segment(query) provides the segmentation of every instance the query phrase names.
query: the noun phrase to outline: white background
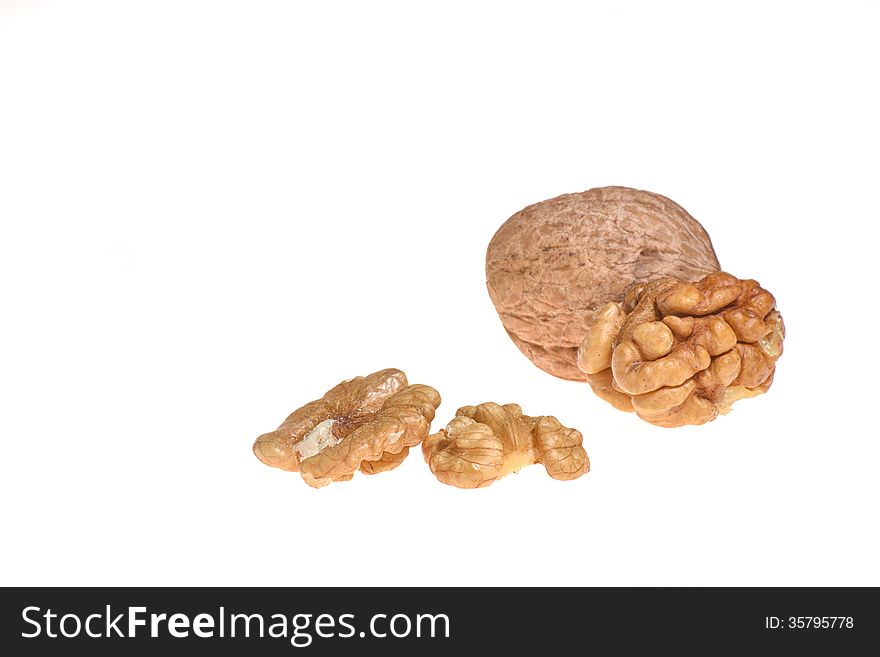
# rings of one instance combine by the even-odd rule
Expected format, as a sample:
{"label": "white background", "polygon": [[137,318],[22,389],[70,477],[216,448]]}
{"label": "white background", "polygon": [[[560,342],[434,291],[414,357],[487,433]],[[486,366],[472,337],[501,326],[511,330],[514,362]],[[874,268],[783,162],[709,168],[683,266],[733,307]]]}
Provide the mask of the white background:
{"label": "white background", "polygon": [[[604,3],[151,2],[0,2],[0,434],[1,584],[209,585],[535,585],[878,585],[877,315],[876,280],[880,122],[880,2]],[[580,384],[555,379],[535,368],[507,338],[485,290],[483,260],[487,242],[504,219],[531,202],[610,183],[652,190],[677,200],[709,230],[724,269],[760,280],[777,298],[789,332],[773,389],[706,427],[663,430],[613,409]],[[443,427],[461,404],[518,401],[529,414],[551,414],[583,432],[593,471],[575,482],[555,482],[537,465],[481,491],[458,490],[436,482],[417,451],[393,473],[312,490],[298,476],[262,466],[250,452],[253,439],[340,380],[393,366],[444,395],[434,428]]]}

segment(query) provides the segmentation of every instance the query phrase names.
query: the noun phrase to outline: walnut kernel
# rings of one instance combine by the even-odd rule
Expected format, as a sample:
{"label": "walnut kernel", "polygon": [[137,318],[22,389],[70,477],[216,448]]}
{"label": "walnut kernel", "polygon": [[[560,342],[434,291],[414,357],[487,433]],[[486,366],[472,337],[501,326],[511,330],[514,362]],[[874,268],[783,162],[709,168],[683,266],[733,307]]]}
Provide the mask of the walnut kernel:
{"label": "walnut kernel", "polygon": [[400,464],[407,455],[410,447],[419,444],[428,434],[440,397],[436,390],[426,385],[409,385],[403,371],[387,368],[364,377],[356,377],[338,384],[322,397],[293,412],[278,429],[257,438],[253,448],[255,455],[265,464],[289,471],[299,471],[308,485],[318,488],[335,481],[351,480],[356,469],[368,475],[388,471]]}
{"label": "walnut kernel", "polygon": [[589,471],[589,459],[582,445],[582,434],[576,430],[564,427],[553,416],[530,417],[523,415],[521,407],[516,404],[499,405],[490,402],[460,408],[451,422],[443,429],[425,439],[422,445],[423,454],[431,470],[441,482],[461,488],[477,488],[487,486],[499,479],[528,465],[542,463],[551,477],[562,480],[575,479]]}
{"label": "walnut kernel", "polygon": [[667,427],[706,423],[728,412],[735,401],[766,392],[772,383],[776,362],[782,353],[785,330],[781,315],[775,308],[775,298],[754,280],[742,280],[723,272],[715,272],[693,283],[670,278],[663,278],[632,286],[620,302],[610,302],[598,314],[595,324],[589,328],[579,349],[577,361],[597,395],[623,410],[633,410],[640,418],[657,425]]}

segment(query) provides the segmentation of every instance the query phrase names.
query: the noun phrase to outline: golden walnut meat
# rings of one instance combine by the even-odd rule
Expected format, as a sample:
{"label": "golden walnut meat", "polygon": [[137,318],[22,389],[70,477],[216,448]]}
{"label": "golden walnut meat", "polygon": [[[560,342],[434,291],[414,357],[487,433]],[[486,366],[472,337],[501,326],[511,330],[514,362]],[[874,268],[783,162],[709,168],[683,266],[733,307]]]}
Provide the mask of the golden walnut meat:
{"label": "golden walnut meat", "polygon": [[398,466],[408,454],[409,448],[421,442],[428,434],[440,397],[437,391],[426,385],[409,385],[403,372],[396,369],[385,369],[363,377],[356,377],[335,386],[320,399],[309,403],[292,413],[276,431],[259,436],[253,447],[254,453],[263,463],[289,471],[299,471],[307,484],[320,488],[332,482],[351,480],[356,469],[368,475],[390,470]]}
{"label": "golden walnut meat", "polygon": [[551,374],[566,379],[583,380],[588,377],[577,367],[576,356],[586,328],[594,322],[597,313],[608,301],[621,301],[628,285],[667,276],[692,281],[720,269],[709,235],[681,206],[661,195],[624,187],[604,187],[558,197],[529,206],[509,218],[493,236],[486,253],[487,289],[509,337],[534,364]]}
{"label": "golden walnut meat", "polygon": [[477,488],[487,486],[499,479],[528,465],[542,463],[551,477],[562,480],[575,479],[589,471],[589,459],[582,445],[582,434],[576,430],[562,426],[556,418],[548,416],[530,417],[523,415],[521,407],[516,404],[499,405],[491,402],[457,409],[456,416],[445,428],[425,439],[422,445],[423,454],[431,470],[441,482],[461,488]]}
{"label": "golden walnut meat", "polygon": [[704,424],[729,411],[734,401],[766,392],[772,383],[776,362],[783,352],[784,325],[773,296],[753,280],[742,280],[723,272],[715,272],[694,283],[670,278],[662,278],[632,286],[621,301],[605,305],[588,331],[578,351],[578,366],[586,375],[595,393],[621,410],[635,411],[643,420],[664,427]]}

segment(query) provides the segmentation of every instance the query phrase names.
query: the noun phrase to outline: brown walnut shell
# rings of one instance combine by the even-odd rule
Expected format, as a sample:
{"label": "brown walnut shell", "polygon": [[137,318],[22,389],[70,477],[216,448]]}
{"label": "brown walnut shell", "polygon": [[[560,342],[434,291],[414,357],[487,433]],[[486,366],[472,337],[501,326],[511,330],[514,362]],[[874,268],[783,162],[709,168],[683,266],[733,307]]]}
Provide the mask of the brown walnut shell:
{"label": "brown walnut shell", "polygon": [[307,484],[319,488],[332,482],[350,480],[357,469],[368,475],[386,471],[396,468],[408,454],[409,448],[420,443],[430,433],[430,425],[441,399],[436,390],[426,385],[409,385],[403,372],[396,369],[387,369],[342,382],[327,392],[321,399],[310,402],[290,415],[277,430],[260,436],[253,446],[254,453],[264,464],[290,471],[299,471]]}
{"label": "brown walnut shell", "polygon": [[456,416],[445,428],[425,439],[422,445],[423,455],[431,470],[441,482],[461,488],[478,488],[487,486],[501,478],[528,465],[542,463],[550,477],[561,480],[575,479],[589,471],[589,459],[582,445],[582,436],[579,431],[565,427],[552,416],[531,417],[523,415],[521,407],[516,404],[501,405],[489,402],[457,409]]}
{"label": "brown walnut shell", "polygon": [[706,423],[729,411],[735,401],[767,392],[773,380],[776,362],[782,353],[785,330],[781,314],[776,310],[774,297],[754,280],[742,280],[723,272],[715,272],[694,283],[664,278],[632,286],[622,301],[608,303],[598,314],[595,322],[589,329],[578,352],[578,363],[597,395],[622,410],[635,411],[639,417],[658,426],[673,427]]}
{"label": "brown walnut shell", "polygon": [[605,187],[557,197],[526,207],[505,222],[491,240],[486,253],[486,275],[489,294],[507,332],[519,349],[540,368],[563,379],[586,380],[586,375],[577,367],[576,352],[597,312],[609,301],[621,301],[627,286],[665,276],[694,281],[720,268],[708,234],[681,206],[658,194],[622,187]]}

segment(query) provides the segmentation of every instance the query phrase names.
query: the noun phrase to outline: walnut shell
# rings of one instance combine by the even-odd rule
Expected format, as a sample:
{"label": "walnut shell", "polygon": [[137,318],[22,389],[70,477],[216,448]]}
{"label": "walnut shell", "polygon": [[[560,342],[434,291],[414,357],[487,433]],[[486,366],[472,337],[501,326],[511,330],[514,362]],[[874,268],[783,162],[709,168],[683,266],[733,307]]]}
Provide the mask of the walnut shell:
{"label": "walnut shell", "polygon": [[596,394],[620,409],[634,411],[643,419],[658,426],[669,427],[706,423],[727,412],[735,401],[766,392],[772,383],[776,362],[782,353],[785,330],[781,315],[775,308],[775,298],[754,280],[742,280],[723,272],[715,272],[694,283],[664,278],[632,286],[622,302],[610,302],[598,313],[595,323],[589,329],[578,352],[578,365],[587,376]]}
{"label": "walnut shell", "polygon": [[557,197],[524,208],[501,226],[492,239],[486,253],[486,275],[489,294],[507,332],[522,352],[540,368],[563,379],[586,380],[586,376],[576,365],[576,351],[599,309],[610,301],[621,301],[628,285],[668,276],[683,280],[695,280],[720,268],[708,234],[685,210],[671,200],[657,194],[623,187],[605,187]]}
{"label": "walnut shell", "polygon": [[582,434],[576,430],[564,427],[553,416],[530,417],[523,415],[521,407],[516,404],[499,405],[489,402],[457,409],[456,416],[445,428],[425,439],[422,445],[423,455],[431,470],[441,482],[461,488],[477,488],[487,486],[499,479],[528,465],[542,463],[551,477],[562,480],[575,479],[589,471],[589,459],[582,445]]}
{"label": "walnut shell", "polygon": [[290,471],[299,471],[308,485],[321,487],[335,481],[349,481],[357,469],[368,475],[386,471],[396,468],[407,455],[410,447],[419,444],[428,434],[440,397],[436,390],[426,385],[409,385],[403,372],[396,369],[385,369],[363,377],[358,377],[342,382],[327,392],[321,399],[310,402],[290,415],[277,430],[258,437],[253,447],[254,453],[264,464]]}

